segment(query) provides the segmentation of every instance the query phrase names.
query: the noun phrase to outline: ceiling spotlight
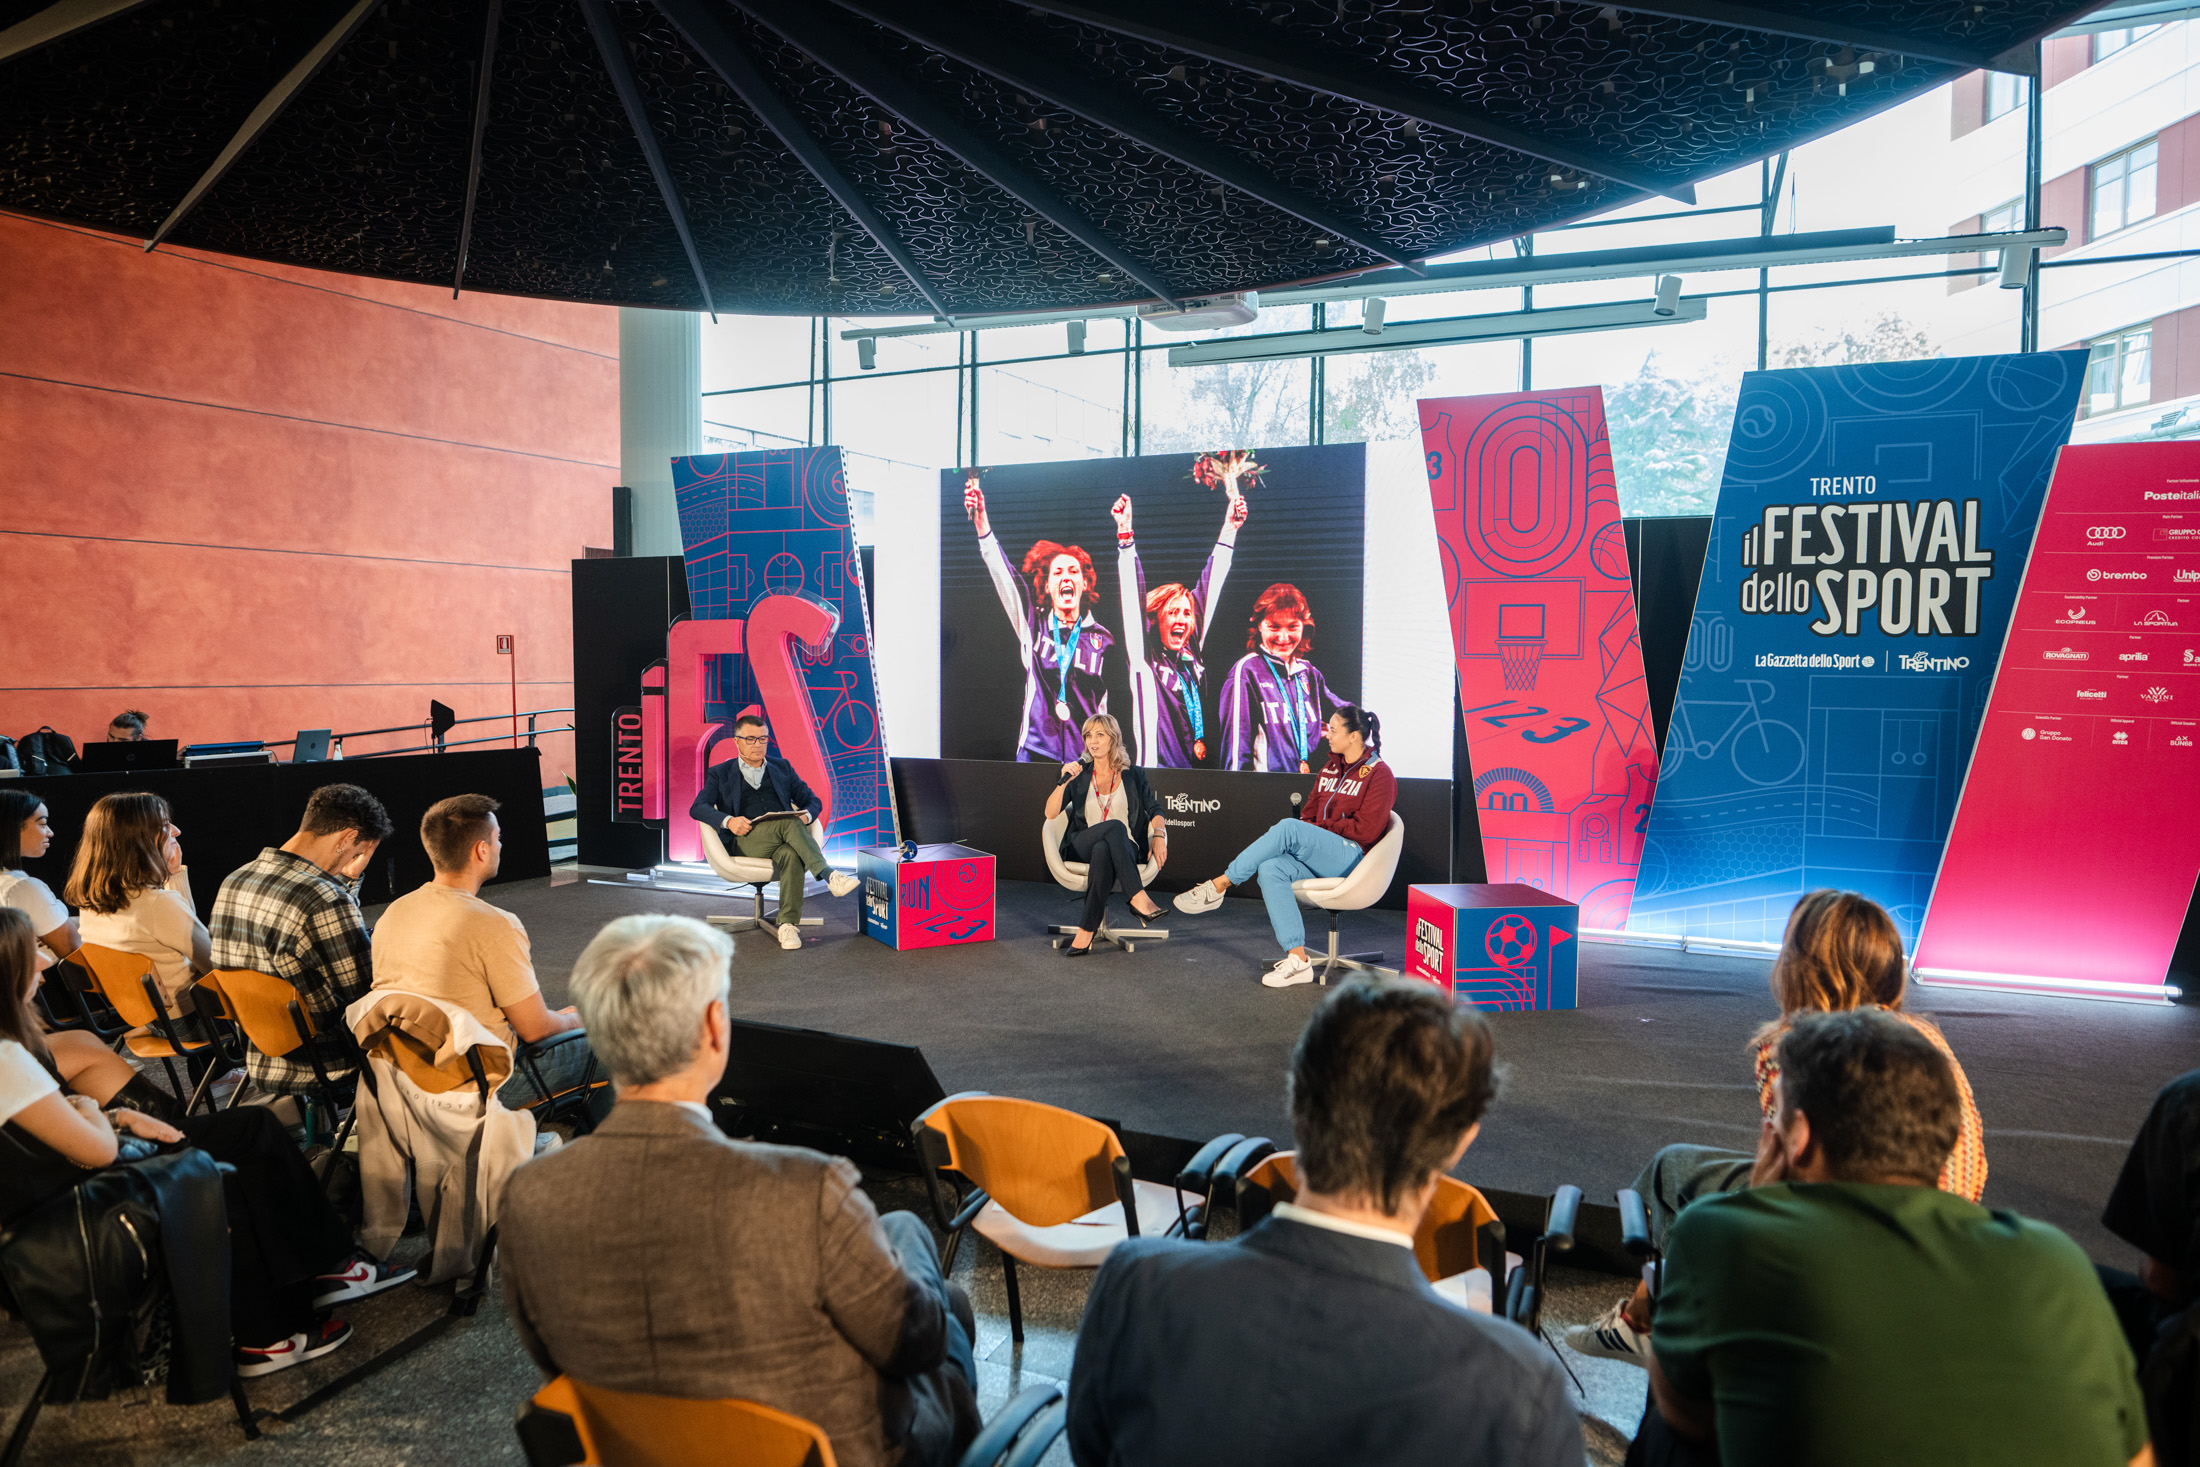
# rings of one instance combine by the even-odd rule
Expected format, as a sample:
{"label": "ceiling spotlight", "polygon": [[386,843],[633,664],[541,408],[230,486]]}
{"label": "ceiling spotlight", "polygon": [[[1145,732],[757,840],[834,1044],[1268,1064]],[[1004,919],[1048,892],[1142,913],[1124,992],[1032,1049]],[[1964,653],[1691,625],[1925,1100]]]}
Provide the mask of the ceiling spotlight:
{"label": "ceiling spotlight", "polygon": [[1361,330],[1368,335],[1382,335],[1387,304],[1382,298],[1370,297],[1363,300],[1363,319]]}
{"label": "ceiling spotlight", "polygon": [[1999,288],[2021,290],[2029,284],[2035,255],[2033,247],[2019,248],[2006,248],[2000,252],[1999,279]]}
{"label": "ceiling spotlight", "polygon": [[876,337],[865,336],[857,339],[859,369],[867,371],[876,369]]}
{"label": "ceiling spotlight", "polygon": [[1657,279],[1653,312],[1658,317],[1673,317],[1678,313],[1679,299],[1683,279],[1676,275],[1662,275]]}
{"label": "ceiling spotlight", "polygon": [[1084,353],[1086,348],[1087,322],[1080,319],[1067,322],[1067,349],[1069,355],[1079,355]]}

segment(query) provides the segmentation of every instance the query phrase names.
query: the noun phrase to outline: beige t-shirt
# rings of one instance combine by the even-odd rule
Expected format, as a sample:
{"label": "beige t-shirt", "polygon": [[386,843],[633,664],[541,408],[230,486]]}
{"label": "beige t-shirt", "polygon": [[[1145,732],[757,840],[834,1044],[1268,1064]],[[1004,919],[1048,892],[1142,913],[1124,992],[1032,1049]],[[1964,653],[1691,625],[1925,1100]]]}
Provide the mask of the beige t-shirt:
{"label": "beige t-shirt", "polygon": [[390,903],[375,924],[371,938],[373,988],[402,990],[456,1004],[516,1048],[516,1036],[501,1010],[539,992],[526,931],[517,916],[456,888],[430,883]]}
{"label": "beige t-shirt", "polygon": [[127,907],[116,913],[97,913],[87,908],[80,912],[79,929],[83,943],[147,957],[154,966],[156,983],[170,1006],[181,1011],[184,993],[194,981],[194,973],[212,966],[209,932],[197,918],[189,887],[187,867],[175,871],[166,887],[141,889],[133,894]]}

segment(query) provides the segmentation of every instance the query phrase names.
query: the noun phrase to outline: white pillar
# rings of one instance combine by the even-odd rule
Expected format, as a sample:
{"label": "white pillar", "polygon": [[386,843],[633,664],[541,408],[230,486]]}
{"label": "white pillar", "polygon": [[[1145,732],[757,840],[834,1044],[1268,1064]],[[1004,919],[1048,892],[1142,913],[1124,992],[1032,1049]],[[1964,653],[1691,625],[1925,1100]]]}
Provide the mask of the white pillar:
{"label": "white pillar", "polygon": [[679,555],[683,551],[668,459],[701,451],[700,316],[695,313],[620,307],[621,480],[633,490],[633,553],[638,556]]}

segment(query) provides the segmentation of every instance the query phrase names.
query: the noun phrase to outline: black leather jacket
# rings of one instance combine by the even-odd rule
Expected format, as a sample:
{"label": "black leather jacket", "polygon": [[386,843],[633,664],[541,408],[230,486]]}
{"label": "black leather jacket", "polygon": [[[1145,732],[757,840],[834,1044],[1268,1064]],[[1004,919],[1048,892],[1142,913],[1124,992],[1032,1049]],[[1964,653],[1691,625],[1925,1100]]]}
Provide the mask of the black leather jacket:
{"label": "black leather jacket", "polygon": [[[207,1153],[187,1148],[86,1172],[11,1124],[0,1127],[0,1172],[63,1184],[13,1213],[0,1231],[0,1276],[8,1309],[28,1326],[49,1376],[48,1401],[97,1400],[144,1383],[141,1336],[164,1288],[172,1301],[166,1399],[172,1404],[199,1404],[227,1394],[233,1377],[230,1332],[230,1253],[223,1177]],[[8,1203],[22,1204],[27,1195],[10,1186]]]}

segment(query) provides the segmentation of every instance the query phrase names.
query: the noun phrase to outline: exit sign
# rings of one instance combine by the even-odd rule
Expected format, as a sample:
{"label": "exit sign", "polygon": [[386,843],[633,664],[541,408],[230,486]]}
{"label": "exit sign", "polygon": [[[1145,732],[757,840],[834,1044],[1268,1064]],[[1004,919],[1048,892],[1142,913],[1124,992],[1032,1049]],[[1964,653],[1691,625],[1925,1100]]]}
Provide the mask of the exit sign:
{"label": "exit sign", "polygon": [[500,655],[511,655],[514,651],[514,636],[508,634],[496,636],[496,653]]}

